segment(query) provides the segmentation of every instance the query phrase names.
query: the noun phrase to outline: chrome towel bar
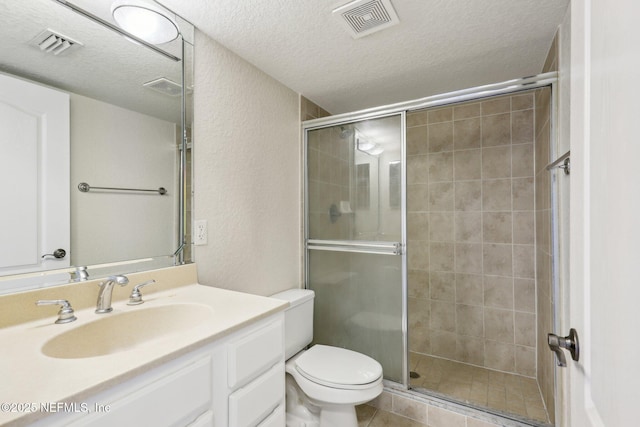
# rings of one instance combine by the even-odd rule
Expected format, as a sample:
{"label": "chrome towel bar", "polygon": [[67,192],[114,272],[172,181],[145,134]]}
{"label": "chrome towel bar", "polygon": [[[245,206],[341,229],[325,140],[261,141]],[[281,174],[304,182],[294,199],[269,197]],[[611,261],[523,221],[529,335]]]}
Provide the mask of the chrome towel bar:
{"label": "chrome towel bar", "polygon": [[167,194],[167,190],[163,187],[159,187],[158,189],[144,189],[126,188],[104,187],[91,186],[84,182],[77,185],[80,192],[88,192],[91,190],[99,190],[122,191],[147,192],[159,193],[161,195]]}

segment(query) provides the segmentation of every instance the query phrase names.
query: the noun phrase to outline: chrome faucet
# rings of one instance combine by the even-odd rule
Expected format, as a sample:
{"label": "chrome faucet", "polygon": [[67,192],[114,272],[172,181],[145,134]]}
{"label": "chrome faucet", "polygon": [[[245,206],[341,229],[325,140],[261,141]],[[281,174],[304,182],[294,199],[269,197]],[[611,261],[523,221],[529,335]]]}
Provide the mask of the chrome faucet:
{"label": "chrome faucet", "polygon": [[116,283],[121,286],[123,286],[129,283],[129,281],[127,277],[123,275],[116,275],[114,276],[109,276],[106,281],[102,282],[98,285],[100,288],[95,312],[99,314],[104,313],[110,313],[113,309],[111,306],[113,288]]}
{"label": "chrome faucet", "polygon": [[89,276],[89,274],[86,266],[77,266],[74,273],[72,273],[72,279],[77,282],[80,281],[84,281],[88,280]]}

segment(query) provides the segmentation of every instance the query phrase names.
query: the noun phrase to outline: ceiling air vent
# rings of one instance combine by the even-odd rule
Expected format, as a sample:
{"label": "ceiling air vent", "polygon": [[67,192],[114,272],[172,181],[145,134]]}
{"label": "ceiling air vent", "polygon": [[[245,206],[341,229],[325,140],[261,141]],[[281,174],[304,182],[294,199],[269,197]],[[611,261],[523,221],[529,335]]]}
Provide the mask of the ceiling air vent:
{"label": "ceiling air vent", "polygon": [[333,10],[332,14],[346,27],[351,34],[353,38],[360,38],[389,27],[399,23],[398,17],[390,1],[391,0],[355,0],[338,8]]}
{"label": "ceiling air vent", "polygon": [[164,77],[162,77],[143,84],[143,86],[161,93],[169,96],[176,97],[182,95],[182,86],[175,82]]}
{"label": "ceiling air vent", "polygon": [[64,52],[68,52],[82,46],[82,43],[60,34],[49,29],[43,31],[35,37],[29,42],[29,45],[39,48],[43,52],[52,54],[57,56]]}

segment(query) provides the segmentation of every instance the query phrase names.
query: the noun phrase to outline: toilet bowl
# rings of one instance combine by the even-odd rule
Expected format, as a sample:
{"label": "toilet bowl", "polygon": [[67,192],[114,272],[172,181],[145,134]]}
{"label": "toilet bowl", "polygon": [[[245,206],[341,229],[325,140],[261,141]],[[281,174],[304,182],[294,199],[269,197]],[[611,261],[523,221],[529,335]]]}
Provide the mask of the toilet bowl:
{"label": "toilet bowl", "polygon": [[357,427],[355,406],[369,401],[377,397],[383,390],[382,377],[382,367],[377,361],[363,354],[346,349],[317,344],[304,351],[304,349],[312,340],[313,303],[314,291],[296,289],[277,294],[271,297],[289,301],[290,307],[285,311],[286,379],[286,399],[287,427]]}

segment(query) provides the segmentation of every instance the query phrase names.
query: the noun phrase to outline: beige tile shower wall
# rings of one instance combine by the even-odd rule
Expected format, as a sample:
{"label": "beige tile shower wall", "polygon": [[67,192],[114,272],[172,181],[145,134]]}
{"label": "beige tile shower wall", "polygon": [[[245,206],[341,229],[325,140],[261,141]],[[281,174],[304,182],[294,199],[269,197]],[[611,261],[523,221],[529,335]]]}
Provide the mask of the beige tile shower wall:
{"label": "beige tile shower wall", "polygon": [[[550,102],[551,92],[549,88],[536,90],[535,156],[536,204],[536,265],[537,287],[537,314],[538,318],[537,333],[538,352],[537,357],[537,379],[552,423],[555,415],[554,389],[554,355],[547,347],[547,333],[554,331],[553,318],[552,263],[551,231],[551,175],[546,169],[546,165],[551,161],[550,152],[550,146],[551,124],[550,120],[551,106]],[[544,65],[543,72],[557,70],[557,36],[553,42]]]}
{"label": "beige tile shower wall", "polygon": [[[329,128],[309,132],[307,160],[307,168],[309,188],[309,215],[310,237],[315,238],[329,239],[344,236],[347,231],[348,222],[344,220],[335,223],[331,223],[328,215],[331,204],[339,205],[339,201],[344,200],[344,193],[348,195],[348,171],[343,173],[345,167],[348,168],[348,159],[342,158],[339,145],[340,140],[337,134]],[[301,120],[304,121],[329,116],[329,113],[305,97],[300,95]],[[346,175],[347,182],[344,181]]]}
{"label": "beige tile shower wall", "polygon": [[[300,94],[300,120],[303,121],[330,116],[331,114]],[[304,214],[305,204],[305,190],[303,186],[300,193],[301,207],[300,205],[302,222],[301,227],[301,235],[305,237],[305,229],[307,225],[308,217]],[[306,166],[307,158],[305,158],[304,150],[302,150],[301,164]],[[317,173],[317,160],[314,160],[314,171]],[[301,252],[301,260],[300,258],[301,265],[304,265],[304,256]],[[316,182],[312,184],[317,186],[318,178],[317,174],[313,178]],[[315,159],[317,159],[318,154],[314,152]],[[305,280],[301,277],[301,282]]]}
{"label": "beige tile shower wall", "polygon": [[322,108],[305,97],[300,95],[300,100],[301,114],[300,116],[302,121],[303,121],[330,116],[331,114]]}
{"label": "beige tile shower wall", "polygon": [[352,223],[352,215],[342,214],[332,223],[329,213],[332,205],[339,209],[341,201],[350,201],[350,171],[353,135],[346,138],[341,138],[340,128],[332,127],[309,131],[308,135],[307,154],[307,161],[309,209],[309,237],[316,239],[351,239]]}
{"label": "beige tile shower wall", "polygon": [[530,92],[433,110],[407,114],[408,237],[410,350],[507,372],[513,372],[532,377],[536,376],[536,340],[534,230],[534,94]]}

